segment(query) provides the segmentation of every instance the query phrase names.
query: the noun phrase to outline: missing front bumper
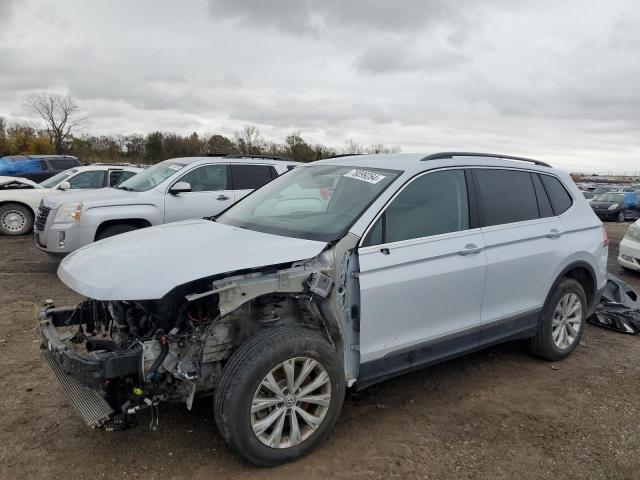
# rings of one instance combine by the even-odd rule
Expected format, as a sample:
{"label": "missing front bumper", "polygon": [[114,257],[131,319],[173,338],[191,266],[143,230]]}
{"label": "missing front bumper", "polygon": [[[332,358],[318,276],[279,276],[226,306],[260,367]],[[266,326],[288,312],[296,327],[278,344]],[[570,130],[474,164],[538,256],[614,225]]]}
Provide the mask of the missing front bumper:
{"label": "missing front bumper", "polygon": [[71,403],[76,409],[85,423],[90,427],[95,428],[103,427],[114,415],[115,411],[98,392],[82,385],[72,376],[64,372],[63,368],[57,361],[54,354],[46,349],[42,355],[47,361]]}

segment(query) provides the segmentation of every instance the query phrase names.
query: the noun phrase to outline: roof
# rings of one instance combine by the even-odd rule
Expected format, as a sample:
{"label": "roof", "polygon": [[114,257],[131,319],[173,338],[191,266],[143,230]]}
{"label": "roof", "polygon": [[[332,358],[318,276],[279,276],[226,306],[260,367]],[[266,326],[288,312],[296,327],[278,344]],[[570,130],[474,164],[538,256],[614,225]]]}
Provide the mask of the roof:
{"label": "roof", "polygon": [[552,168],[545,163],[535,160],[498,154],[457,152],[431,153],[422,153],[373,154],[344,156],[313,162],[313,164],[319,164],[353,166],[366,166],[371,168],[392,169],[397,169],[409,172],[419,172],[433,167],[438,168],[448,166],[495,166],[524,167],[539,170],[544,170]]}
{"label": "roof", "polygon": [[273,165],[289,165],[287,164],[296,165],[301,163],[283,157],[254,155],[256,156],[244,155],[233,156],[216,156],[194,157],[182,157],[169,159],[164,161],[180,162],[187,165],[195,162],[212,163],[261,163]]}
{"label": "roof", "polygon": [[140,172],[144,170],[144,168],[138,166],[130,165],[106,164],[91,164],[89,165],[83,165],[72,167],[67,170],[75,170],[79,171],[96,170],[121,169],[132,171]]}

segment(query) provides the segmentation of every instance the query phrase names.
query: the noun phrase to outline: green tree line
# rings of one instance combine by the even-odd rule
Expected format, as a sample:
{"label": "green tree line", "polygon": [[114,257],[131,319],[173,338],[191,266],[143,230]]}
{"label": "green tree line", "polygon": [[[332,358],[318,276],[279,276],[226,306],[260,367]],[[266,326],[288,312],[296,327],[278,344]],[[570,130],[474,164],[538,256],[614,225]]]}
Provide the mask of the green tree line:
{"label": "green tree line", "polygon": [[349,138],[340,146],[329,146],[310,142],[303,138],[299,132],[292,132],[281,142],[267,140],[262,137],[256,126],[248,125],[235,132],[232,138],[219,134],[201,136],[194,132],[189,135],[181,135],[176,133],[155,131],[145,135],[136,134],[124,135],[73,135],[66,139],[62,147],[54,147],[55,141],[50,131],[39,129],[32,124],[21,122],[8,122],[0,116],[0,155],[53,154],[57,150],[61,153],[77,156],[85,162],[113,162],[154,163],[170,158],[196,156],[211,154],[259,154],[284,156],[302,162],[309,162],[339,154],[388,153],[401,151],[398,147],[390,148],[382,144],[362,145]]}

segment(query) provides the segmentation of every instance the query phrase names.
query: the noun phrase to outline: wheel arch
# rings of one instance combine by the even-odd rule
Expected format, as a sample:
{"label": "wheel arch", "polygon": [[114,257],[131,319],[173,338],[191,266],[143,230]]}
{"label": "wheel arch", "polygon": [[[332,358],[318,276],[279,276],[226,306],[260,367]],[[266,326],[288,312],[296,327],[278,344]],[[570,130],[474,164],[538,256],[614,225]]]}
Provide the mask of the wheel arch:
{"label": "wheel arch", "polygon": [[100,223],[100,224],[96,230],[94,237],[94,241],[98,238],[101,233],[108,228],[117,225],[130,225],[136,228],[144,228],[152,226],[151,222],[143,218],[139,218],[133,217],[131,218],[127,218],[106,220]]}
{"label": "wheel arch", "polygon": [[28,209],[31,213],[34,219],[35,219],[36,213],[34,209],[28,204],[24,202],[13,200],[3,200],[1,201],[0,202],[0,207],[7,205],[14,204],[19,205]]}
{"label": "wheel arch", "polygon": [[583,260],[579,260],[571,263],[564,267],[556,277],[549,292],[545,301],[545,305],[563,278],[570,278],[576,280],[583,288],[588,302],[587,311],[590,313],[595,305],[597,289],[597,277],[594,268],[587,262]]}

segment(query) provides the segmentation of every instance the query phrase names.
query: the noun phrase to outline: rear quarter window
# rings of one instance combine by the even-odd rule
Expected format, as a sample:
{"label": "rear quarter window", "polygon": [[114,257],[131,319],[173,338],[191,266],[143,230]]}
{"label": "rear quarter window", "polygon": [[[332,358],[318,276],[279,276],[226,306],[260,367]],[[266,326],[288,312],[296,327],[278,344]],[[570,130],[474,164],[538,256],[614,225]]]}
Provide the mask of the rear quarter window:
{"label": "rear quarter window", "polygon": [[573,202],[572,198],[563,185],[558,179],[549,175],[541,174],[540,176],[554,211],[555,215],[560,215],[569,209]]}
{"label": "rear quarter window", "polygon": [[483,226],[492,226],[530,220],[539,218],[539,210],[533,182],[529,172],[514,170],[486,169],[473,169],[479,192],[479,201],[481,209]]}

